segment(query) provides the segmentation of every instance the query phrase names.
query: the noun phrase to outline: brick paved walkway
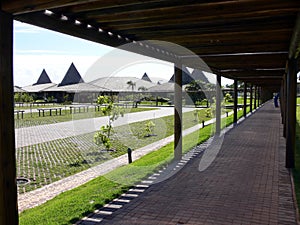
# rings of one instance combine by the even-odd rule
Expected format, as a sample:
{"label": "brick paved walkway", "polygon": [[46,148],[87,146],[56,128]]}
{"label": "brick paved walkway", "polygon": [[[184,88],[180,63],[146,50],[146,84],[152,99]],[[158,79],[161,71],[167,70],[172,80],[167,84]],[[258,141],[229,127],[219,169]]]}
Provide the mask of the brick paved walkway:
{"label": "brick paved walkway", "polygon": [[139,185],[110,204],[98,210],[88,218],[86,218],[77,224],[139,224],[155,225],[180,224],[296,224],[296,219],[288,170],[284,168],[284,140],[281,136],[282,130],[279,109],[275,109],[271,103],[267,103],[259,110],[230,131],[226,133],[223,144],[216,158],[208,168],[200,173],[198,164],[205,153],[200,153],[190,160],[185,167],[169,179],[150,186],[144,185]]}

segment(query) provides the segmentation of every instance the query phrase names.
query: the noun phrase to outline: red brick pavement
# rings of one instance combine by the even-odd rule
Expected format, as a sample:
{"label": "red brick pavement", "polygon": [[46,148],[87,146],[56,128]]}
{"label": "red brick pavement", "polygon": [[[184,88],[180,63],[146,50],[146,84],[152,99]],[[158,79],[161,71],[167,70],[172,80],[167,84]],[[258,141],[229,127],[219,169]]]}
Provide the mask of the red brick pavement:
{"label": "red brick pavement", "polygon": [[106,207],[99,210],[78,224],[136,224],[155,225],[160,224],[164,225],[171,224],[265,224],[296,224],[296,218],[288,169],[284,169],[284,140],[281,136],[282,132],[280,113],[271,103],[267,103],[256,112],[230,131],[226,133],[222,147],[213,163],[205,170],[201,172],[198,169],[202,154],[199,154],[188,162],[185,167],[169,179],[156,184],[152,185],[143,192],[143,187],[138,187],[127,194],[136,194],[140,196],[124,196],[118,199],[132,199],[129,203],[116,201]]}

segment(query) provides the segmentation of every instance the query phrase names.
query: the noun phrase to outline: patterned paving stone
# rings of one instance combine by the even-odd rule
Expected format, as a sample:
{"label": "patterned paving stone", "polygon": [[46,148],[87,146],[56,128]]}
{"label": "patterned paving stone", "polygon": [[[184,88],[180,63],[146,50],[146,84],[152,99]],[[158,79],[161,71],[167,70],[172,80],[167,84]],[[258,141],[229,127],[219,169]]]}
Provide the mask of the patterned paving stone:
{"label": "patterned paving stone", "polygon": [[[128,203],[115,211],[107,217],[103,216],[99,222],[95,221],[94,224],[140,224],[165,224],[266,224],[296,224],[295,210],[292,196],[289,172],[284,166],[284,140],[281,136],[282,132],[280,113],[271,103],[267,103],[255,113],[226,133],[221,148],[212,162],[205,170],[199,171],[199,165],[206,152],[197,154],[176,173],[168,179],[151,185]],[[97,215],[94,213],[77,224],[91,224],[89,220]],[[213,150],[209,147],[205,151]]]}

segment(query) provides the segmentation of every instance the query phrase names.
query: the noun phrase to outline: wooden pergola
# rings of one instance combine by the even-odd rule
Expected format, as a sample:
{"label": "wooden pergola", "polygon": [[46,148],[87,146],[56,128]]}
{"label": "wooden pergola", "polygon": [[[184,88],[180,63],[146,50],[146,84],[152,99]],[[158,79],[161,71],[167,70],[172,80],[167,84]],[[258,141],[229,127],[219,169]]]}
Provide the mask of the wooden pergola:
{"label": "wooden pergola", "polygon": [[[13,19],[99,43],[124,49],[174,63],[175,79],[175,112],[175,158],[179,159],[181,155],[181,85],[182,65],[205,71],[209,67],[217,76],[217,80],[220,84],[221,76],[234,79],[237,92],[237,80],[245,82],[245,93],[247,85],[256,92],[260,90],[259,94],[263,100],[270,98],[270,93],[280,91],[282,119],[286,141],[286,167],[293,168],[294,164],[296,109],[296,75],[298,71],[298,56],[300,48],[300,19],[298,15],[300,7],[300,0],[203,0],[199,1],[189,0],[129,0],[125,1],[113,0],[63,0],[59,1],[41,0],[2,0],[0,6],[0,154],[0,224],[18,224],[17,195],[15,179],[16,175],[13,106]],[[216,132],[220,132],[220,107],[217,107],[217,121]],[[220,89],[217,88],[217,106],[220,106]],[[234,114],[234,120],[237,121],[237,101],[235,101]],[[202,65],[198,63],[197,57],[201,57],[208,67]],[[126,48],[130,44],[136,47]],[[166,41],[164,43],[150,40]],[[185,50],[181,46],[191,51]]]}

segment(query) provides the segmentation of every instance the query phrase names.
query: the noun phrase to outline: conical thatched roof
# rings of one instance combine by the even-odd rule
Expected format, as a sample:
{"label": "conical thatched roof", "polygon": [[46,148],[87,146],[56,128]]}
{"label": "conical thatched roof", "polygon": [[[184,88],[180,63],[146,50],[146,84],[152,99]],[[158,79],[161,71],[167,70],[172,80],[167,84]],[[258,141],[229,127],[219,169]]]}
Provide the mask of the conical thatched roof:
{"label": "conical thatched roof", "polygon": [[150,78],[149,77],[146,72],[145,72],[141,79],[149,82],[152,82]]}
{"label": "conical thatched roof", "polygon": [[[190,72],[188,71],[186,67],[183,66],[182,69],[183,73],[182,80],[182,85],[188,84],[192,82],[194,80],[191,76]],[[174,83],[175,75],[174,77],[174,73],[173,75],[170,79],[169,81],[170,83]]]}
{"label": "conical thatched roof", "polygon": [[195,69],[192,73],[192,78],[195,80],[199,80],[204,82],[205,83],[210,83],[208,79],[204,74],[203,72],[197,69]]}
{"label": "conical thatched roof", "polygon": [[60,84],[57,86],[62,86],[74,84],[82,83],[84,82],[80,74],[73,63],[72,63],[69,68]]}
{"label": "conical thatched roof", "polygon": [[52,82],[49,77],[46,71],[45,70],[44,68],[36,83],[32,85],[36,85],[45,84],[52,83]]}

